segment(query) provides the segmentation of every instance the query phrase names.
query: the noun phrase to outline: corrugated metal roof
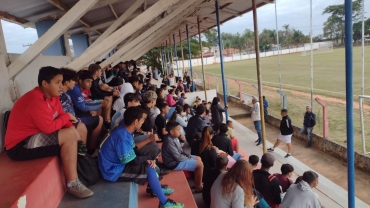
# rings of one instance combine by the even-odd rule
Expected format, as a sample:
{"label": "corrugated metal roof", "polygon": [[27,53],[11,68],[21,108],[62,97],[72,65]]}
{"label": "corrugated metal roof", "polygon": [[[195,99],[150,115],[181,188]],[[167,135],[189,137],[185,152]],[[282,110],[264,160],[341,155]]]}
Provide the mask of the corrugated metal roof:
{"label": "corrugated metal roof", "polygon": [[[77,0],[0,0],[0,18],[8,20],[27,27],[34,27],[34,23],[41,21],[57,20],[66,13],[66,9],[73,7]],[[103,33],[117,18],[130,8],[130,6],[137,0],[101,0],[67,31],[69,34],[84,33],[89,32],[93,39],[97,38],[99,34]],[[178,40],[179,30],[183,31],[182,40],[186,39],[185,34],[185,28],[186,22],[189,26],[189,36],[197,35],[197,16],[200,16],[201,31],[205,31],[216,26],[215,5],[214,0],[204,0],[200,7],[197,7],[192,15],[187,18],[178,26],[174,32]],[[220,21],[222,23],[239,16],[252,10],[252,5],[251,0],[219,0],[220,16]],[[159,17],[157,17],[157,22],[162,18],[166,16],[166,12],[169,13],[187,0],[180,0]],[[144,11],[144,4],[142,8],[137,9],[124,24],[133,19]],[[257,8],[269,3],[273,3],[273,0],[256,0]],[[146,0],[147,9],[160,0]]]}

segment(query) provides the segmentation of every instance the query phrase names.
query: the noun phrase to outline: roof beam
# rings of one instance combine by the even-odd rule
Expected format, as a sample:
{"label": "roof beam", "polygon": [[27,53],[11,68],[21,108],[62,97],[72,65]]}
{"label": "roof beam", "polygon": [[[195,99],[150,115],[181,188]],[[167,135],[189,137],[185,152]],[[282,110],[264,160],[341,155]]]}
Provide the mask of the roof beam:
{"label": "roof beam", "polygon": [[142,9],[144,12],[147,8],[147,0],[145,0],[143,4]]}
{"label": "roof beam", "polygon": [[24,24],[28,23],[28,21],[24,19],[17,17],[6,12],[0,11],[0,19],[2,19],[18,24]]}
{"label": "roof beam", "polygon": [[10,79],[14,78],[31,62],[38,56],[48,47],[52,44],[63,34],[89,10],[98,0],[79,0],[69,11],[48,30],[32,45],[12,63],[9,66],[9,75]]}
{"label": "roof beam", "polygon": [[113,7],[112,4],[109,4],[109,6],[112,12],[116,18],[117,20],[118,18],[118,16]]}
{"label": "roof beam", "polygon": [[125,21],[140,7],[145,0],[136,0],[133,5],[129,6],[131,7],[125,11],[114,23],[110,25],[108,29],[106,29],[104,33],[97,39],[94,42],[87,50],[91,49],[93,47],[98,44],[103,40],[106,38],[119,28],[122,24]]}
{"label": "roof beam", "polygon": [[[58,8],[63,11],[68,11],[70,8],[65,5],[58,0],[46,0],[50,3]],[[91,27],[93,26],[84,19],[82,17],[79,21],[86,26],[90,28]],[[95,31],[99,34],[101,34],[101,32],[97,30]]]}
{"label": "roof beam", "polygon": [[124,0],[100,0],[91,10],[97,9],[108,5],[111,4],[113,4]]}
{"label": "roof beam", "polygon": [[160,0],[144,12],[131,21],[129,22],[96,45],[89,50],[85,51],[82,55],[67,65],[67,67],[77,70],[83,67],[101,54],[107,53],[110,48],[119,44],[120,42],[128,37],[144,26],[148,23],[154,18],[155,18],[165,10],[180,0]]}
{"label": "roof beam", "polygon": [[192,3],[196,5],[200,4],[195,2],[199,0],[188,0],[184,3],[182,7],[179,7],[170,14],[164,19],[163,19],[142,34],[134,40],[123,46],[112,56],[104,62],[103,61],[102,66],[104,66],[113,61],[117,60],[122,55],[136,46],[146,40],[152,39],[147,37],[155,33],[159,30],[164,26],[167,25],[175,25],[176,21],[181,21],[181,19],[185,16],[189,15],[190,13],[194,11],[194,7],[191,7]]}

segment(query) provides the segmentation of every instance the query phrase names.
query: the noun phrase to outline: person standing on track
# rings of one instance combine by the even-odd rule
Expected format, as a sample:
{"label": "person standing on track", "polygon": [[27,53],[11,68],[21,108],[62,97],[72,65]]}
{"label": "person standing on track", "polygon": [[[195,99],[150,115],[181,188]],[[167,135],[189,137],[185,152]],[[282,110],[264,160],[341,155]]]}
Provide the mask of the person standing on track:
{"label": "person standing on track", "polygon": [[251,112],[251,117],[254,123],[254,125],[258,135],[258,139],[254,142],[257,142],[257,146],[258,146],[263,143],[262,138],[261,125],[260,108],[259,103],[256,97],[253,96],[252,101],[253,106]]}
{"label": "person standing on track", "polygon": [[312,133],[313,129],[316,124],[316,116],[312,111],[312,110],[311,106],[306,106],[306,112],[304,115],[304,119],[303,126],[300,132],[300,134],[302,134],[307,135],[308,141],[306,148],[310,148],[312,145]]}
{"label": "person standing on track", "polygon": [[288,148],[288,152],[285,158],[287,158],[291,156],[291,148],[292,150],[291,142],[291,138],[294,132],[293,127],[291,123],[291,119],[289,118],[287,109],[282,109],[281,112],[282,119],[280,125],[280,133],[278,137],[276,142],[273,147],[269,148],[268,147],[268,151],[274,151],[274,148],[278,147],[281,141],[284,141],[286,144]]}

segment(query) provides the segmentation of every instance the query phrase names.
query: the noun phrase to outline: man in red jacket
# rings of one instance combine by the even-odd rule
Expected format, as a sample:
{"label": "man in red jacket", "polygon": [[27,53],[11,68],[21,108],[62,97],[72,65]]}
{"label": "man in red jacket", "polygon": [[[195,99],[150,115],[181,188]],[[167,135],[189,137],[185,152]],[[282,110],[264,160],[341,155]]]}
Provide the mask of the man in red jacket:
{"label": "man in red jacket", "polygon": [[63,89],[62,81],[63,77],[61,70],[53,67],[44,67],[40,69],[38,77],[38,86],[21,97],[15,104],[11,112],[7,128],[5,139],[5,145],[9,158],[20,161],[29,160],[52,156],[61,156],[63,167],[67,181],[68,192],[80,198],[86,198],[92,196],[93,192],[87,188],[79,181],[77,173],[77,141],[86,139],[75,127],[72,123],[76,123],[77,119],[72,114],[64,112],[60,102],[59,97]]}

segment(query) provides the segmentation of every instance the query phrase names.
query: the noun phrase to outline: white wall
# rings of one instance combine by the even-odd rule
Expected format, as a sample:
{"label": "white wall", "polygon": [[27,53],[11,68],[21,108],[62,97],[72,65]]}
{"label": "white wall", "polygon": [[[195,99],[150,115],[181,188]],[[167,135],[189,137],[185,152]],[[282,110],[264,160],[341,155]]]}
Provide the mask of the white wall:
{"label": "white wall", "polygon": [[[205,100],[205,95],[204,91],[199,91],[195,92],[191,92],[187,93],[186,94],[187,99],[185,99],[185,102],[190,105],[192,105],[195,101],[195,99],[197,96],[203,100]],[[213,98],[218,96],[217,95],[216,89],[211,89],[213,90],[208,90],[206,91],[207,97],[207,102],[212,102]]]}
{"label": "white wall", "polygon": [[8,68],[7,68],[3,54],[0,53],[0,104],[0,151],[1,153],[4,147],[4,137],[3,120],[4,112],[11,109],[13,105],[10,92],[11,92],[11,86],[9,81],[9,77]]}
{"label": "white wall", "polygon": [[[71,57],[61,56],[38,56],[35,60],[24,69],[15,79],[15,83],[18,97],[23,95],[38,85],[37,81],[38,73],[39,69],[44,66],[62,67],[71,62]],[[15,60],[19,55],[20,54],[9,54],[9,55],[11,62]]]}

